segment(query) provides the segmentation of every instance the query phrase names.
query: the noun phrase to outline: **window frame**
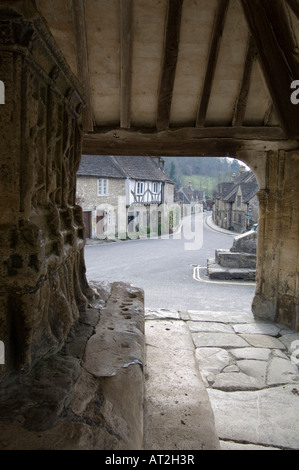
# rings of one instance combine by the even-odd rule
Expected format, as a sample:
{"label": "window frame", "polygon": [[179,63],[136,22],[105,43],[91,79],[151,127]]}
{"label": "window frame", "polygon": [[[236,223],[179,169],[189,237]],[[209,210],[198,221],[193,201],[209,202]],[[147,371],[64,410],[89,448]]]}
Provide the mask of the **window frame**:
{"label": "window frame", "polygon": [[106,178],[98,178],[98,196],[108,196],[108,179]]}
{"label": "window frame", "polygon": [[136,186],[136,195],[143,195],[144,193],[144,182],[142,181],[137,181]]}
{"label": "window frame", "polygon": [[159,192],[159,183],[157,182],[153,182],[153,187],[152,185],[153,190],[153,194],[158,194]]}

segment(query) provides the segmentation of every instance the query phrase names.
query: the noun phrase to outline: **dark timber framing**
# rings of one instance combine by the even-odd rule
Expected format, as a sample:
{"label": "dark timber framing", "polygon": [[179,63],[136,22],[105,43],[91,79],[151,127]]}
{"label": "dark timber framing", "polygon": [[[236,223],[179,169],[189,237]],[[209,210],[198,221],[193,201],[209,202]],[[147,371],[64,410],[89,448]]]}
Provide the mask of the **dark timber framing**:
{"label": "dark timber framing", "polygon": [[255,42],[251,34],[248,41],[247,51],[244,68],[242,81],[239,95],[236,104],[233,117],[232,124],[234,126],[242,126],[244,118],[247,104],[249,91],[250,87],[252,70],[253,64],[257,56],[257,51],[256,47]]}
{"label": "dark timber framing", "polygon": [[298,19],[299,17],[299,5],[298,0],[286,0],[289,6],[297,17]]}
{"label": "dark timber framing", "polygon": [[163,62],[159,88],[157,122],[156,126],[158,130],[163,130],[169,127],[171,104],[178,56],[179,50],[181,19],[183,0],[168,0],[168,4],[165,33],[164,48]]}
{"label": "dark timber framing", "polygon": [[246,150],[261,151],[287,147],[289,149],[297,148],[297,141],[287,141],[284,133],[280,127],[246,127],[242,127],[194,128],[196,127],[174,129],[157,132],[156,129],[133,129],[129,130],[110,128],[103,129],[99,128],[95,134],[86,135],[83,141],[83,153],[107,155],[111,154],[118,155],[187,156],[228,156],[235,157],[238,152]]}
{"label": "dark timber framing", "polygon": [[212,88],[213,82],[221,41],[227,12],[229,4],[229,0],[218,0],[218,6],[215,19],[211,42],[205,77],[200,103],[197,115],[196,123],[196,127],[203,127],[205,123],[206,116],[211,92]]}
{"label": "dark timber framing", "polygon": [[74,36],[76,46],[77,74],[81,81],[85,96],[86,102],[86,106],[83,110],[82,115],[82,126],[84,132],[93,132],[94,128],[91,100],[91,94],[88,61],[87,43],[86,32],[85,15],[84,0],[73,0],[73,14]]}
{"label": "dark timber framing", "polygon": [[120,40],[121,62],[121,77],[120,100],[120,127],[129,129],[131,124],[131,91],[132,69],[132,27],[133,11],[132,0],[120,0]]}
{"label": "dark timber framing", "polygon": [[[287,59],[287,54],[283,48],[280,36],[282,33],[279,18],[276,18],[278,9],[275,8],[272,12],[270,11],[275,2],[271,2],[264,0],[241,0],[243,8],[248,24],[250,30],[255,39],[260,59],[262,70],[276,110],[282,125],[286,133],[289,138],[298,138],[299,134],[299,129],[298,125],[299,119],[299,108],[291,103],[290,97],[291,93],[291,84],[293,80],[298,79],[296,76],[296,70],[293,70],[293,64],[289,63]],[[279,2],[281,0],[274,0]]]}

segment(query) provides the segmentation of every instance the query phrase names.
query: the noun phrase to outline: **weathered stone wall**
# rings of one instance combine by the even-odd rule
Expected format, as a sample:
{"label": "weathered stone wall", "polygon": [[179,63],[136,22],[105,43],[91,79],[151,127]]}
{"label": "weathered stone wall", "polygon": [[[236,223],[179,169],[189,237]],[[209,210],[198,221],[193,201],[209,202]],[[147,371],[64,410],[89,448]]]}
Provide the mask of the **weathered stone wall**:
{"label": "weathered stone wall", "polygon": [[298,183],[299,173],[299,151],[289,151],[271,152],[267,155],[265,186],[259,193],[260,211],[258,230],[257,277],[257,286],[256,293],[253,303],[253,312],[257,317],[271,319],[286,324],[299,331],[299,207],[299,187]]}
{"label": "weathered stone wall", "polygon": [[83,254],[84,236],[81,208],[75,204],[76,174],[81,156],[81,135],[78,122],[84,100],[77,82],[56,46],[47,27],[29,1],[2,1],[0,7],[0,76],[6,87],[5,105],[0,105],[0,209],[1,213],[0,232],[0,339],[5,345],[5,372],[27,369],[39,358],[60,349],[72,325],[86,305],[87,284],[85,279]]}
{"label": "weathered stone wall", "polygon": [[84,210],[92,210],[96,207],[98,207],[103,204],[108,204],[116,208],[117,210],[119,201],[118,200],[119,197],[125,197],[126,193],[125,188],[125,179],[112,179],[112,178],[108,180],[108,196],[98,196],[98,178],[93,177],[89,177],[77,176],[77,193],[78,201]]}

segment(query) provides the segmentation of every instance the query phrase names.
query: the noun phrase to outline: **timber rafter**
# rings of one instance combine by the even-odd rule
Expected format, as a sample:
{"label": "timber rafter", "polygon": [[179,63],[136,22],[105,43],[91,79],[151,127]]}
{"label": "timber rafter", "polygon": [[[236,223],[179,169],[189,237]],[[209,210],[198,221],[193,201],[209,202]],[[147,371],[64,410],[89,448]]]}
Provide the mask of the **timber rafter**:
{"label": "timber rafter", "polygon": [[77,73],[82,83],[86,101],[86,105],[82,113],[82,126],[84,132],[93,132],[94,126],[91,99],[91,93],[88,60],[88,55],[86,31],[85,16],[84,0],[73,0],[72,4],[73,6],[73,18],[74,38],[76,46]]}
{"label": "timber rafter", "polygon": [[253,65],[257,57],[257,51],[256,47],[255,42],[252,36],[250,35],[248,42],[246,57],[241,86],[239,95],[236,104],[233,117],[232,124],[234,126],[241,126],[243,123],[247,105],[250,86],[251,81],[251,77]]}
{"label": "timber rafter", "polygon": [[275,0],[275,2],[266,0],[241,0],[246,19],[250,30],[255,40],[263,73],[277,113],[279,117],[281,124],[289,138],[298,138],[299,134],[298,126],[299,118],[299,108],[291,103],[290,97],[291,93],[291,84],[293,80],[298,79],[298,68],[295,60],[290,60],[290,52],[287,45],[290,43],[289,31],[286,35],[286,22],[285,11],[282,4],[282,0]]}
{"label": "timber rafter", "polygon": [[180,31],[183,0],[168,0],[168,4],[167,13],[165,33],[164,46],[163,62],[160,81],[158,100],[157,129],[160,130],[167,129],[169,126],[172,97],[175,78],[178,55],[179,51]]}
{"label": "timber rafter", "polygon": [[196,126],[200,127],[204,126],[210,98],[217,61],[226,17],[227,12],[229,4],[229,0],[218,0],[218,6],[215,19],[211,42],[208,60],[206,70],[202,93],[197,115],[196,122]]}
{"label": "timber rafter", "polygon": [[131,122],[131,93],[132,71],[132,29],[133,9],[132,0],[120,0],[120,29],[121,73],[120,100],[120,126],[124,128],[130,128]]}

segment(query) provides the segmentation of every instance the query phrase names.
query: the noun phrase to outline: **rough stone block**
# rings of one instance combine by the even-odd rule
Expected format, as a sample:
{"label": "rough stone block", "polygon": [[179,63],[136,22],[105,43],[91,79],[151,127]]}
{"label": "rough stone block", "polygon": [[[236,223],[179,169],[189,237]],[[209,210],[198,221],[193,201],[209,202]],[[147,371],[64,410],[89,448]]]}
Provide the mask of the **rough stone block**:
{"label": "rough stone block", "polygon": [[[143,441],[144,359],[144,298],[143,291],[122,283],[114,283],[111,287],[111,294],[102,310],[98,310],[97,316],[94,308],[88,309],[84,316],[73,325],[64,346],[59,352],[37,362],[28,374],[15,373],[4,383],[0,384],[0,435],[6,437],[0,440],[0,450],[137,450],[142,448]],[[96,293],[103,289],[99,285]]]}

